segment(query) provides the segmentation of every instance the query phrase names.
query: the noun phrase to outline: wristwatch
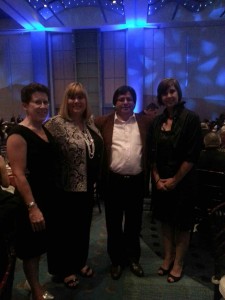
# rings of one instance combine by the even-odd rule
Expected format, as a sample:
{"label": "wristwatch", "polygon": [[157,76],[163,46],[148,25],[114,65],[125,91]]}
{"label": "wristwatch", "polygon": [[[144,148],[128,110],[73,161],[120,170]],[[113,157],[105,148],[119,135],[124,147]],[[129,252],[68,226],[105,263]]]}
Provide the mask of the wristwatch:
{"label": "wristwatch", "polygon": [[28,210],[29,209],[37,205],[36,202],[33,201],[31,202],[28,204],[27,205]]}

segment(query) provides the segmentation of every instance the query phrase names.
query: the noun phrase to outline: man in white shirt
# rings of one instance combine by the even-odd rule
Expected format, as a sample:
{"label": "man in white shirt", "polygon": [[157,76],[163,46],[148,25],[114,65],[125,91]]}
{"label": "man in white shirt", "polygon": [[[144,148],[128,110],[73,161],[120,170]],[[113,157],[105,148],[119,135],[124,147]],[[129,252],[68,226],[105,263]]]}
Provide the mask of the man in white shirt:
{"label": "man in white shirt", "polygon": [[131,270],[135,275],[140,277],[144,276],[144,272],[139,262],[141,253],[140,242],[140,234],[142,223],[143,202],[145,194],[149,186],[149,172],[147,160],[147,149],[146,145],[147,133],[150,122],[149,118],[141,114],[135,114],[134,110],[136,102],[136,92],[132,87],[124,85],[118,88],[114,93],[113,98],[114,112],[107,115],[96,118],[95,122],[103,137],[105,146],[105,155],[102,188],[103,186],[103,198],[105,202],[105,213],[108,238],[107,243],[107,250],[112,263],[111,268],[111,277],[114,279],[119,279],[125,266],[129,265]]}

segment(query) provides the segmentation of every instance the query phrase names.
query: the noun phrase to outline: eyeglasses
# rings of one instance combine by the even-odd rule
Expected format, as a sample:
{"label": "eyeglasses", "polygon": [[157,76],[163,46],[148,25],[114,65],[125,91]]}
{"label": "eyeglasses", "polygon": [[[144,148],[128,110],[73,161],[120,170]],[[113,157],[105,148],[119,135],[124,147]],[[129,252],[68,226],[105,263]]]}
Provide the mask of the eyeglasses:
{"label": "eyeglasses", "polygon": [[128,102],[133,102],[133,98],[131,97],[122,96],[118,98],[117,101],[124,102],[125,102],[126,99],[127,101]]}
{"label": "eyeglasses", "polygon": [[49,101],[48,100],[44,100],[39,99],[35,100],[31,100],[30,102],[34,103],[35,105],[40,106],[43,104],[45,106],[49,106]]}
{"label": "eyeglasses", "polygon": [[68,98],[69,101],[76,101],[74,100],[81,101],[85,99],[85,97],[83,96],[76,96]]}

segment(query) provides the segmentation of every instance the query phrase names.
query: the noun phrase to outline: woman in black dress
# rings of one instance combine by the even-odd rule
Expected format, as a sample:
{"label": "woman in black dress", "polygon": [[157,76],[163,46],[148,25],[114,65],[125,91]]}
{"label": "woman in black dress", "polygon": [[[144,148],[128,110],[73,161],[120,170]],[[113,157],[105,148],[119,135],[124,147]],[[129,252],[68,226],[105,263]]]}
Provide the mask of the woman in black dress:
{"label": "woman in black dress", "polygon": [[165,106],[163,113],[156,117],[149,132],[151,151],[150,158],[152,162],[152,178],[153,188],[152,192],[153,206],[153,216],[162,223],[162,234],[164,250],[164,259],[162,264],[158,271],[159,276],[168,274],[167,279],[169,283],[176,282],[182,277],[184,256],[189,245],[190,234],[193,224],[194,208],[196,200],[196,184],[195,165],[198,159],[202,144],[200,121],[198,115],[184,107],[185,102],[181,101],[182,97],[182,92],[178,80],[171,78],[161,80],[157,92],[158,102],[160,106]]}
{"label": "woman in black dress", "polygon": [[40,256],[47,251],[47,240],[48,216],[54,205],[57,193],[55,186],[54,179],[56,160],[56,150],[53,138],[48,131],[42,124],[48,115],[49,101],[49,90],[46,86],[36,83],[32,83],[21,89],[21,98],[23,107],[26,113],[25,119],[11,130],[7,142],[7,153],[14,178],[16,186],[16,194],[20,195],[21,199],[24,204],[22,214],[18,223],[18,233],[15,246],[17,256],[23,260],[23,267],[26,278],[30,286],[33,300],[54,299],[54,296],[44,290],[39,281],[39,264]]}

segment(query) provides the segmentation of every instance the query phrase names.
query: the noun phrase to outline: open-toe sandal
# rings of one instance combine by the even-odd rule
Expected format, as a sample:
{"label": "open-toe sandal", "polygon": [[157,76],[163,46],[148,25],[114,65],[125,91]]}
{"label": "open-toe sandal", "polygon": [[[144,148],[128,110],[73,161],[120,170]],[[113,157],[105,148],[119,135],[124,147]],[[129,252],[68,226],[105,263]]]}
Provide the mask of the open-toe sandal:
{"label": "open-toe sandal", "polygon": [[163,267],[159,267],[158,271],[158,275],[160,276],[164,276],[168,274],[170,270],[171,269],[164,269]]}
{"label": "open-toe sandal", "polygon": [[167,278],[167,282],[170,283],[174,283],[179,281],[182,277],[182,275],[180,276],[175,276],[169,273]]}
{"label": "open-toe sandal", "polygon": [[173,265],[174,262],[172,262],[169,267],[168,269],[164,269],[161,265],[158,270],[158,274],[159,276],[163,276],[167,275],[170,271],[172,269]]}
{"label": "open-toe sandal", "polygon": [[65,287],[69,289],[76,289],[79,283],[79,281],[77,277],[72,278],[74,279],[70,279],[66,281],[64,281],[64,283]]}
{"label": "open-toe sandal", "polygon": [[79,272],[79,275],[85,278],[89,278],[93,277],[94,273],[94,272],[89,266],[85,266],[82,270],[82,271]]}

